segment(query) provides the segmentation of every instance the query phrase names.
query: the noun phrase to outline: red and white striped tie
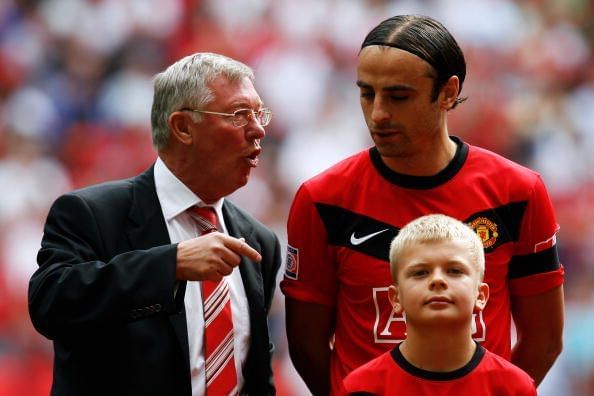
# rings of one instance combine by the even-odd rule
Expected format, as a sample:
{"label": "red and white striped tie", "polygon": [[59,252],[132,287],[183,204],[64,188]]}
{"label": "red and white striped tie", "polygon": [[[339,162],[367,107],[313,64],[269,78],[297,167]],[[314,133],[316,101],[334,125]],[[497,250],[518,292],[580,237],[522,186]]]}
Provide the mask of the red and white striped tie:
{"label": "red and white striped tie", "polygon": [[[224,277],[220,282],[202,281],[202,294],[204,313],[205,330],[206,392],[206,396],[238,395],[237,378],[234,359],[234,348],[233,325],[228,282]],[[217,218],[214,209],[210,207],[193,207],[188,210],[196,222],[203,235],[217,230]]]}

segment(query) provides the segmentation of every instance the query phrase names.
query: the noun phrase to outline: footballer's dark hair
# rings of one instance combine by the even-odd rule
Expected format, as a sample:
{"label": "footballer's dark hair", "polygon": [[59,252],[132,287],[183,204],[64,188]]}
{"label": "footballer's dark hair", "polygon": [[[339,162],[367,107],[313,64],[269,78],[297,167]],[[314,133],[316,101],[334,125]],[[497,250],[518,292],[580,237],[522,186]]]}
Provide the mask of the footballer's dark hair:
{"label": "footballer's dark hair", "polygon": [[[463,53],[455,39],[441,23],[429,17],[420,15],[399,15],[387,19],[383,21],[369,32],[362,44],[361,49],[373,45],[393,47],[409,52],[424,60],[432,66],[436,74],[434,77],[435,81],[432,94],[432,101],[436,101],[440,90],[450,77],[456,75],[459,80],[459,94],[466,76],[466,63]],[[467,98],[457,97],[452,109]]]}

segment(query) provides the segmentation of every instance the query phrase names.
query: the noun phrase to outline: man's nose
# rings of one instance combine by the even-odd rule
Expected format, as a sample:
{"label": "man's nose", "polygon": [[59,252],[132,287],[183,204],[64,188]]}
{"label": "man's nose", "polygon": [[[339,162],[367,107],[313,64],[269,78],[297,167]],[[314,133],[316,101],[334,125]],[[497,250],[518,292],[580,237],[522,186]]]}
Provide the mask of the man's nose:
{"label": "man's nose", "polygon": [[265,137],[266,133],[264,128],[255,117],[251,117],[247,125],[245,126],[246,130],[246,136],[248,140],[261,139]]}
{"label": "man's nose", "polygon": [[385,104],[383,100],[377,96],[376,96],[372,105],[371,118],[374,124],[382,124],[390,119],[391,115],[387,109]]}

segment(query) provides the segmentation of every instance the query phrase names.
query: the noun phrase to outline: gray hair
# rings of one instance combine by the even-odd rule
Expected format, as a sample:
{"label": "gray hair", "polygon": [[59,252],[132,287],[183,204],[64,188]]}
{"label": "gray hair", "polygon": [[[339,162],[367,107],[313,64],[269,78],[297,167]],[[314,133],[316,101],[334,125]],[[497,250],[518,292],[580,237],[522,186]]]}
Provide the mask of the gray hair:
{"label": "gray hair", "polygon": [[[154,93],[151,114],[152,138],[154,147],[159,151],[167,147],[170,135],[168,124],[168,118],[172,112],[180,110],[184,108],[201,109],[215,98],[215,93],[208,87],[211,82],[221,75],[233,82],[238,82],[247,77],[253,82],[254,78],[253,70],[245,64],[220,54],[208,53],[197,53],[185,57],[172,64],[164,71],[156,75],[154,79]],[[200,120],[201,116],[193,112],[196,121]]]}
{"label": "gray hair", "polygon": [[484,278],[485,262],[483,244],[476,232],[466,224],[460,221],[448,216],[440,214],[432,214],[417,218],[403,227],[391,243],[389,255],[390,259],[391,271],[394,282],[396,282],[397,266],[404,249],[415,243],[421,242],[462,240],[466,242],[471,256],[479,272],[481,282]]}

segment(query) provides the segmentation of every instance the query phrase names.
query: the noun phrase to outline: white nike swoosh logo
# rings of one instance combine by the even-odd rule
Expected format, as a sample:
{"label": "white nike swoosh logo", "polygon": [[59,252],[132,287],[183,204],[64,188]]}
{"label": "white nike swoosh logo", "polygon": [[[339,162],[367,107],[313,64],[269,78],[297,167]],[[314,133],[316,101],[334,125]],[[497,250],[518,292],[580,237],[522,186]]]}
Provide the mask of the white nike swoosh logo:
{"label": "white nike swoosh logo", "polygon": [[351,244],[356,246],[361,244],[366,241],[386,231],[388,231],[388,229],[384,229],[358,238],[356,237],[354,232],[351,234],[350,241]]}

